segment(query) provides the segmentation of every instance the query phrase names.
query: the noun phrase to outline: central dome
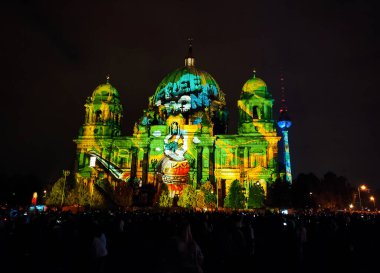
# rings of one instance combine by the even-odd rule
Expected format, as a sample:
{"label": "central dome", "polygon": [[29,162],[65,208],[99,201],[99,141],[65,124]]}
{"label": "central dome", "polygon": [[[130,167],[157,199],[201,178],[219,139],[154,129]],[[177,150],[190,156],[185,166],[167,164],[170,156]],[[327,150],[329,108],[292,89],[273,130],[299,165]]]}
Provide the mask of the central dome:
{"label": "central dome", "polygon": [[186,66],[175,70],[167,75],[158,86],[153,99],[156,106],[160,106],[163,105],[166,109],[168,113],[174,113],[179,109],[183,112],[200,110],[210,106],[211,102],[214,100],[218,100],[220,91],[219,86],[213,77],[208,73],[193,66],[194,62],[194,58],[188,58],[186,62]]}

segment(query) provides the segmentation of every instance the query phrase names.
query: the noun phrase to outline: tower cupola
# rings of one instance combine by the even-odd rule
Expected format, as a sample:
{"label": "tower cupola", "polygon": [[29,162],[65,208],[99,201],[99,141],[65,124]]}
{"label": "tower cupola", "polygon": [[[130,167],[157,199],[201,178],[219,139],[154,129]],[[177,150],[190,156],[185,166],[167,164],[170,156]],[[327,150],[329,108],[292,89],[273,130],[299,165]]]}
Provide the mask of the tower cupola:
{"label": "tower cupola", "polygon": [[83,136],[112,136],[121,134],[121,121],[123,109],[120,100],[119,92],[111,85],[109,76],[107,76],[105,84],[101,84],[95,88],[91,96],[87,98],[85,106],[86,111],[84,124],[81,129]]}
{"label": "tower cupola", "polygon": [[273,100],[271,95],[268,91],[266,83],[261,79],[256,76],[256,70],[254,70],[251,78],[243,84],[241,95],[238,101],[239,115],[239,122],[238,133],[243,134],[261,133],[262,134],[271,133],[275,130],[273,124],[272,110],[273,106]]}
{"label": "tower cupola", "polygon": [[251,78],[245,82],[244,86],[243,84],[242,92],[246,94],[250,94],[262,97],[271,97],[271,94],[268,92],[266,83],[260,78],[256,77],[256,70],[253,70],[253,74]]}
{"label": "tower cupola", "polygon": [[192,39],[190,38],[188,39],[189,43],[188,53],[185,59],[185,66],[189,67],[193,67],[195,64],[195,58],[193,57],[192,48]]}

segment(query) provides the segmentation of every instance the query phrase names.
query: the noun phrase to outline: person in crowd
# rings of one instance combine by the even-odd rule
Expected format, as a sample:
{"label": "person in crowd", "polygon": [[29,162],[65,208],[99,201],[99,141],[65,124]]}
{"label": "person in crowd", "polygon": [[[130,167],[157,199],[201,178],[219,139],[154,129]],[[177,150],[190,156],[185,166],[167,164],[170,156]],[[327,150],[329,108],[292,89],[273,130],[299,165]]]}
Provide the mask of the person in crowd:
{"label": "person in crowd", "polygon": [[102,230],[101,226],[97,223],[94,223],[93,230],[92,248],[91,246],[93,262],[92,264],[93,266],[93,272],[104,272],[105,267],[106,263],[106,258],[108,254],[107,245],[107,241],[106,236]]}
{"label": "person in crowd", "polygon": [[190,273],[203,273],[203,264],[204,258],[203,253],[197,242],[193,238],[190,223],[186,221],[184,221],[179,224],[177,237],[175,237],[176,245],[176,251],[175,255],[178,259],[177,264],[177,268],[174,268],[175,272]]}

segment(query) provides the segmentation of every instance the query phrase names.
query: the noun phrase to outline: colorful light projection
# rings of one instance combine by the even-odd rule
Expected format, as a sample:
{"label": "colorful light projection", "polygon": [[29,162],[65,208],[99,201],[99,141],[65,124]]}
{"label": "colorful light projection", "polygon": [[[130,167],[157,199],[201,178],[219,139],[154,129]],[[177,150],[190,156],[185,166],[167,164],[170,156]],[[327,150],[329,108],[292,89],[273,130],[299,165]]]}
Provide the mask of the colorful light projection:
{"label": "colorful light projection", "polygon": [[286,177],[286,181],[290,183],[292,183],[291,165],[290,160],[289,142],[288,139],[288,132],[289,131],[285,130],[281,132],[283,132],[284,139],[285,153],[285,159]]}
{"label": "colorful light projection", "polygon": [[[229,184],[236,179],[243,185],[258,181],[265,189],[267,182],[273,180],[277,173],[277,144],[280,138],[277,134],[272,116],[273,100],[263,81],[255,77],[244,87],[238,105],[240,114],[238,134],[226,135],[227,110],[224,95],[211,75],[194,67],[194,62],[187,61],[185,66],[167,75],[159,85],[154,95],[150,97],[148,106],[142,118],[135,123],[133,136],[120,136],[121,105],[115,105],[105,91],[111,93],[110,85],[98,87],[92,98],[86,104],[86,117],[80,135],[76,140],[78,157],[78,178],[94,182],[105,177],[101,172],[107,172],[108,181],[121,180],[128,181],[132,179],[156,185],[166,183],[170,191],[180,194],[185,184],[191,184],[198,187],[207,181],[213,183],[221,199],[228,192]],[[95,157],[96,161],[90,160],[91,156]],[[219,126],[221,130],[214,130]]]}
{"label": "colorful light projection", "polygon": [[187,183],[189,179],[190,164],[184,156],[188,149],[188,137],[185,131],[181,130],[179,127],[179,122],[174,120],[171,124],[169,133],[164,139],[164,156],[161,160],[158,165],[158,177],[163,183],[170,184],[179,184]]}
{"label": "colorful light projection", "polygon": [[116,165],[109,161],[105,159],[94,151],[87,152],[89,153],[87,154],[90,155],[90,167],[95,167],[96,165],[96,161],[97,161],[107,170],[113,175],[116,179],[125,180],[129,178],[123,170],[122,170]]}
{"label": "colorful light projection", "polygon": [[171,74],[169,79],[163,81],[163,86],[159,88],[155,95],[155,105],[158,107],[162,105],[164,106],[168,114],[177,114],[181,112],[184,113],[184,112],[200,110],[210,106],[212,100],[218,99],[218,88],[214,80],[206,73],[197,74],[199,72],[189,71],[195,69],[187,68],[189,69],[184,68],[181,72],[179,79],[176,81],[177,74]]}
{"label": "colorful light projection", "polygon": [[282,75],[280,79],[281,81],[281,103],[279,120],[278,120],[277,124],[281,130],[283,137],[283,147],[284,145],[283,160],[285,165],[286,177],[285,176],[286,180],[290,185],[292,182],[291,166],[290,159],[289,143],[288,134],[288,129],[291,127],[292,123],[290,117],[289,117],[286,104],[285,93],[284,77]]}
{"label": "colorful light projection", "polygon": [[288,183],[292,183],[292,175],[291,170],[290,153],[288,136],[288,130],[292,124],[290,120],[280,120],[279,122],[278,120],[278,125],[280,128],[283,136],[284,154],[284,159],[286,175],[286,180]]}

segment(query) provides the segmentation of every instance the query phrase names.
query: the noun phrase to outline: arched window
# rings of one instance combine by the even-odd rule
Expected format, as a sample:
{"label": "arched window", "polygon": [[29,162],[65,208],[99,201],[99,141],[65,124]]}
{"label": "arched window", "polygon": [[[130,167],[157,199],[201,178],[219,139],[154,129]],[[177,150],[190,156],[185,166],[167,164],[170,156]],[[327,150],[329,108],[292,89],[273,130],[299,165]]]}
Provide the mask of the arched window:
{"label": "arched window", "polygon": [[102,121],[102,111],[101,110],[97,110],[95,113],[95,122],[99,122]]}
{"label": "arched window", "polygon": [[253,119],[258,119],[258,106],[253,106],[253,112],[252,110]]}

